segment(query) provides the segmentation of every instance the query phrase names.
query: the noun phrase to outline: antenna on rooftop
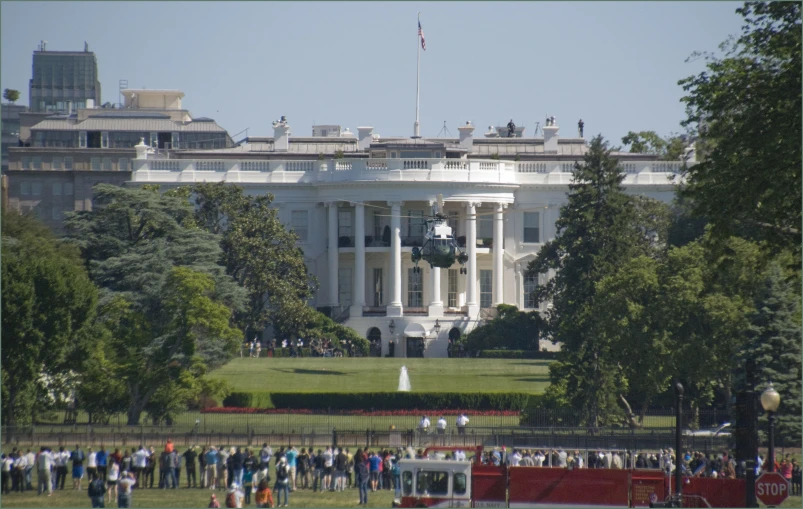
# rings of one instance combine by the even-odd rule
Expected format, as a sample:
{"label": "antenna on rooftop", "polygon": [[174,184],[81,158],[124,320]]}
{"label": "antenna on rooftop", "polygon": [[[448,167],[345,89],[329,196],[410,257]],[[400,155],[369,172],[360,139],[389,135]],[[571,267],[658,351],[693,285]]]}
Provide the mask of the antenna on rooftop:
{"label": "antenna on rooftop", "polygon": [[440,138],[441,134],[445,131],[451,139],[451,137],[453,137],[446,124],[446,123],[445,119],[444,122],[443,126],[441,130],[438,134],[437,137]]}
{"label": "antenna on rooftop", "polygon": [[534,137],[536,137],[540,129],[540,121],[536,121],[536,124],[534,132]]}

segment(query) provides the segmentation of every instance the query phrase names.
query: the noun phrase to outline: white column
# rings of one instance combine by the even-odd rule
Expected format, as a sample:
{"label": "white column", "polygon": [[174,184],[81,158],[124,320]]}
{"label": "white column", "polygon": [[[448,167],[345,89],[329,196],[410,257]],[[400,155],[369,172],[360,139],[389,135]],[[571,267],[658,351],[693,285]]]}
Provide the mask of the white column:
{"label": "white column", "polygon": [[503,218],[503,211],[506,204],[498,203],[495,206],[492,253],[493,255],[493,305],[495,306],[504,303],[503,285],[504,277],[504,268],[503,257],[504,253],[503,242],[504,237],[503,232],[504,227]]}
{"label": "white column", "polygon": [[338,242],[338,206],[337,202],[328,202],[328,270],[329,278],[328,282],[329,290],[329,305],[334,307],[338,306],[339,295],[338,280],[339,263]]}
{"label": "white column", "polygon": [[401,241],[400,237],[401,221],[400,217],[402,202],[387,202],[391,207],[391,261],[392,283],[391,287],[392,297],[392,301],[387,307],[387,316],[394,316],[399,317],[403,316],[402,293],[402,275],[401,252]]}
{"label": "white column", "polygon": [[365,303],[365,279],[366,275],[365,268],[365,213],[363,204],[355,204],[355,266],[353,278],[354,284],[353,294],[354,296],[354,301],[350,309],[350,316],[355,317],[361,317]]}
{"label": "white column", "polygon": [[444,317],[444,307],[441,298],[441,269],[438,267],[433,267],[430,271],[431,301],[428,310],[428,316],[433,317]]}
{"label": "white column", "polygon": [[476,207],[482,204],[472,202],[467,202],[467,240],[466,240],[468,259],[467,266],[468,277],[467,278],[467,310],[470,318],[477,318],[479,311],[479,306],[477,298],[477,265],[476,244],[477,238],[476,227],[477,223],[476,212]]}

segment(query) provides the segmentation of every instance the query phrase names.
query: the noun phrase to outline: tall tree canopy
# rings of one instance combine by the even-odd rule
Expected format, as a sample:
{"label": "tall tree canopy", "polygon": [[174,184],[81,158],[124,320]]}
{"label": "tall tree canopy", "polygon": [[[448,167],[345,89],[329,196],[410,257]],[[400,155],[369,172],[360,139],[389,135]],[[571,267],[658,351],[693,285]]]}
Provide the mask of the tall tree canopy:
{"label": "tall tree canopy", "polygon": [[629,146],[630,153],[637,153],[658,155],[662,160],[679,160],[683,156],[685,147],[684,139],[682,137],[675,135],[664,137],[659,136],[655,131],[644,131],[636,132],[630,131],[622,138],[622,142],[625,146]]}
{"label": "tall tree canopy", "polygon": [[129,394],[128,423],[137,424],[146,407],[152,415],[160,413],[151,402],[158,391],[181,400],[188,376],[200,377],[208,369],[221,365],[231,357],[242,335],[229,324],[232,311],[244,309],[245,293],[218,263],[222,257],[218,236],[203,230],[196,225],[193,207],[185,198],[160,194],[157,189],[133,189],[98,184],[95,188],[94,210],[70,214],[65,222],[69,236],[81,247],[92,278],[101,288],[101,318],[105,327],[112,331],[106,354],[112,356],[116,376],[125,382]]}
{"label": "tall tree canopy", "polygon": [[707,70],[678,82],[687,94],[684,98],[688,117],[682,124],[699,137],[698,150],[703,160],[686,171],[687,183],[682,192],[691,197],[697,213],[711,221],[714,234],[721,238],[751,230],[754,236],[772,241],[769,245],[795,249],[800,266],[802,181],[801,176],[801,61],[801,2],[748,2],[736,12],[745,18],[741,35],[732,42],[724,44],[725,57],[707,56]]}
{"label": "tall tree canopy", "polygon": [[[2,412],[4,423],[13,427],[20,417],[30,418],[41,374],[58,375],[77,368],[76,359],[80,359],[88,347],[87,329],[93,321],[97,299],[97,292],[84,267],[77,249],[56,239],[49,229],[29,216],[22,216],[13,211],[3,211],[2,216],[2,391]],[[25,393],[24,401],[19,397]]]}

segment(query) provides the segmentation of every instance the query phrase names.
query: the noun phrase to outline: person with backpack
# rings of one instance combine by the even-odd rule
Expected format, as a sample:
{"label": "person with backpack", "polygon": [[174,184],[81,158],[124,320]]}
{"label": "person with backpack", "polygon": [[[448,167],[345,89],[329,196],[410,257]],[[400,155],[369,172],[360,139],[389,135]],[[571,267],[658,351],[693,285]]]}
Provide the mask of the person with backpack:
{"label": "person with backpack", "polygon": [[[276,467],[276,482],[274,486],[274,489],[277,493],[276,507],[287,507],[289,503],[289,466],[288,468],[286,457],[282,455]],[[282,498],[282,493],[284,493],[284,505],[281,504]]]}
{"label": "person with backpack", "polygon": [[105,481],[96,476],[89,482],[88,491],[88,495],[91,501],[93,508],[105,508],[105,496],[106,490]]}
{"label": "person with backpack", "polygon": [[85,459],[85,454],[80,448],[79,444],[76,444],[76,448],[71,455],[71,459],[73,463],[73,468],[72,473],[74,490],[81,490],[81,482],[84,472],[83,464]]}
{"label": "person with backpack", "polygon": [[355,477],[356,483],[359,488],[359,505],[367,505],[368,501],[369,468],[364,458],[365,457],[361,449],[358,450],[354,457],[355,465]]}

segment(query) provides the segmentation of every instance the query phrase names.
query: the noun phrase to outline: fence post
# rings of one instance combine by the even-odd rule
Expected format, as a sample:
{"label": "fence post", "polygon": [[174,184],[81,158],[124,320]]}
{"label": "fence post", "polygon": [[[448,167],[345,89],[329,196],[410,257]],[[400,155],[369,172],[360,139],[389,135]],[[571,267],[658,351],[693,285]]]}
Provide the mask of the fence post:
{"label": "fence post", "polygon": [[333,449],[337,447],[337,435],[336,428],[333,427],[332,430],[332,445]]}

